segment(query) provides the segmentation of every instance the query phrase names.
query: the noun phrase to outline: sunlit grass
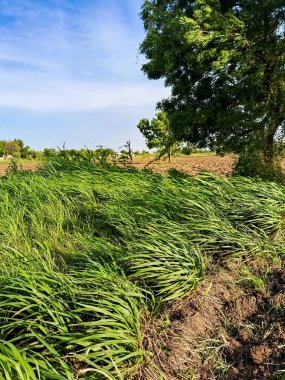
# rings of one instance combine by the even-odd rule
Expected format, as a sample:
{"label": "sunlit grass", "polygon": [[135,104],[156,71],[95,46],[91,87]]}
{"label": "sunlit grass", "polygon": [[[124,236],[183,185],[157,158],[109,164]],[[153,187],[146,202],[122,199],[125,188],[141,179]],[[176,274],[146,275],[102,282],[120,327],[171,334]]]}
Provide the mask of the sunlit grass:
{"label": "sunlit grass", "polygon": [[107,167],[97,167],[89,163],[58,160],[49,163],[36,172],[12,174],[2,178],[0,184],[0,288],[0,379],[76,379],[129,379],[148,353],[143,350],[140,321],[147,308],[154,311],[159,306],[183,296],[196,287],[204,277],[210,263],[230,255],[241,256],[271,254],[277,256],[284,250],[285,189],[275,184],[239,178],[227,178],[205,173],[197,177],[189,177],[177,174],[161,175],[145,171]]}

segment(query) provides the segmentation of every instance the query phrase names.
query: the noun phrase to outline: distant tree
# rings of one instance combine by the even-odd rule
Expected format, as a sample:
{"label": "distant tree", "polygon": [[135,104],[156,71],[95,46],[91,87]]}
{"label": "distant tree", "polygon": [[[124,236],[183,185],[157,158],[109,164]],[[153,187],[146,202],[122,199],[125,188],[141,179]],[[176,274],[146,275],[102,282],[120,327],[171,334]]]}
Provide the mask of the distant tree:
{"label": "distant tree", "polygon": [[146,157],[148,157],[150,154],[150,152],[146,150],[142,150],[141,155],[141,156]]}
{"label": "distant tree", "polygon": [[98,146],[98,147],[94,152],[94,154],[95,162],[100,165],[105,165],[109,164],[115,160],[115,152],[114,150],[110,148],[106,148],[102,146]]}
{"label": "distant tree", "polygon": [[57,154],[56,150],[52,148],[44,148],[43,155],[46,158],[55,157]]}
{"label": "distant tree", "polygon": [[[140,48],[141,53],[145,54],[147,61],[143,66],[143,70],[151,80],[165,78],[165,84],[171,88],[173,94],[158,105],[161,109],[171,113],[172,117],[171,128],[176,139],[196,144],[201,148],[214,147],[220,152],[230,152],[241,153],[249,151],[257,151],[263,160],[270,163],[274,157],[275,145],[279,138],[285,138],[285,0],[145,0],[142,9],[141,16],[144,23],[146,34]],[[148,129],[148,122],[142,122],[142,129]]]}
{"label": "distant tree", "polygon": [[5,152],[5,146],[6,142],[4,140],[0,140],[0,156],[4,156]]}
{"label": "distant tree", "polygon": [[195,147],[190,145],[190,144],[187,145],[182,147],[181,152],[182,154],[186,155],[190,155],[195,152]]}
{"label": "distant tree", "polygon": [[21,149],[21,158],[26,159],[28,159],[31,154],[31,150],[29,146],[23,146]]}
{"label": "distant tree", "polygon": [[11,141],[7,141],[5,142],[4,151],[4,155],[7,156],[12,156],[15,158],[20,158],[21,156],[21,150],[23,147],[22,140],[13,140]]}
{"label": "distant tree", "polygon": [[24,143],[22,139],[14,139],[13,141],[18,144],[18,145],[21,151],[24,147]]}
{"label": "distant tree", "polygon": [[[123,165],[131,164],[133,160],[133,151],[131,147],[131,141],[129,140],[128,139],[124,145],[120,147],[121,151],[121,155],[119,159],[121,163],[125,164]],[[122,149],[123,148],[125,149]]]}
{"label": "distant tree", "polygon": [[42,152],[34,150],[29,150],[28,155],[27,159],[28,158],[29,159],[41,159],[43,155]]}
{"label": "distant tree", "polygon": [[150,122],[147,118],[140,120],[140,121],[137,127],[146,139],[146,144],[149,149],[158,148],[160,153],[162,154],[166,153],[168,157],[168,161],[171,162],[171,153],[173,148],[178,144],[173,138],[171,131],[169,118],[166,112],[160,112],[156,114],[156,118],[153,118]]}

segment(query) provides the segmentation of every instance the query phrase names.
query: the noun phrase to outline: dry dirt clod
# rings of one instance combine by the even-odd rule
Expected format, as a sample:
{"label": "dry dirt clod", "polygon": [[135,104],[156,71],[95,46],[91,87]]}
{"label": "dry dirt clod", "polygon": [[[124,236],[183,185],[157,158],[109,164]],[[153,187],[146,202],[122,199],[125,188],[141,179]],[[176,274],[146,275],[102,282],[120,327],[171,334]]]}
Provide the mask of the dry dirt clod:
{"label": "dry dirt clod", "polygon": [[272,349],[269,347],[265,345],[257,345],[250,348],[250,356],[253,362],[254,363],[259,365],[260,364],[264,364],[262,363],[268,362]]}

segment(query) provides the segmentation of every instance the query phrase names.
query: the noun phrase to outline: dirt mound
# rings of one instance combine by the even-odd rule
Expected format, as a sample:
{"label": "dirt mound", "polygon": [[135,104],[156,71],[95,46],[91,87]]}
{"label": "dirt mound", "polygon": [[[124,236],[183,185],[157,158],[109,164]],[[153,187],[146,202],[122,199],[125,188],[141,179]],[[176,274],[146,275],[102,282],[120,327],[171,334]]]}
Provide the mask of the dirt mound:
{"label": "dirt mound", "polygon": [[227,268],[220,269],[217,273],[212,274],[201,284],[199,288],[181,301],[176,303],[164,313],[160,322],[146,328],[144,342],[145,348],[153,353],[153,357],[143,369],[137,379],[152,380],[188,380],[192,379],[203,380],[219,379],[224,380],[240,380],[283,379],[285,375],[285,270],[279,268],[271,272],[261,290],[254,289],[256,273],[251,272],[252,278],[247,277],[245,281],[238,265],[230,263]]}

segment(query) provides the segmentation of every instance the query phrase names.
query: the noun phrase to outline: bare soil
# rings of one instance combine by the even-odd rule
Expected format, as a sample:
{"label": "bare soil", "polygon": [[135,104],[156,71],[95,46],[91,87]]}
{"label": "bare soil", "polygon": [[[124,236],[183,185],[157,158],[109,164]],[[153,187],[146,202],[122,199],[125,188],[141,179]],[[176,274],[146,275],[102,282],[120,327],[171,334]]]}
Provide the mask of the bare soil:
{"label": "bare soil", "polygon": [[[205,279],[198,289],[192,292],[163,313],[161,320],[145,327],[144,336],[144,348],[154,353],[147,364],[136,378],[142,380],[216,380],[242,380],[285,379],[285,274],[284,263],[272,271],[267,277],[264,288],[258,292],[248,284],[241,286],[239,268],[236,262],[228,262],[226,267],[217,269]],[[252,273],[259,275],[257,270],[252,269]]]}
{"label": "bare soil", "polygon": [[165,160],[161,159],[150,164],[149,163],[154,159],[147,158],[135,157],[132,166],[133,166],[139,169],[143,169],[147,165],[148,168],[156,172],[165,172],[170,169],[174,169],[185,172],[189,174],[194,175],[201,171],[208,171],[217,173],[225,175],[230,175],[233,169],[236,159],[234,156],[229,155],[222,157],[218,156],[214,154],[207,154],[203,155],[178,157],[174,157],[171,159],[171,163],[169,163]]}
{"label": "bare soil", "polygon": [[[35,162],[30,162],[32,163],[26,162],[28,163],[24,162],[26,163],[21,163],[21,169],[24,170],[30,170],[35,171],[38,167],[39,164]],[[9,164],[3,163],[1,163],[0,166],[0,176],[3,175],[5,175],[9,169]]]}

